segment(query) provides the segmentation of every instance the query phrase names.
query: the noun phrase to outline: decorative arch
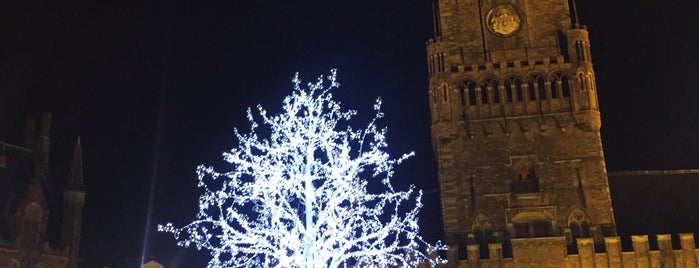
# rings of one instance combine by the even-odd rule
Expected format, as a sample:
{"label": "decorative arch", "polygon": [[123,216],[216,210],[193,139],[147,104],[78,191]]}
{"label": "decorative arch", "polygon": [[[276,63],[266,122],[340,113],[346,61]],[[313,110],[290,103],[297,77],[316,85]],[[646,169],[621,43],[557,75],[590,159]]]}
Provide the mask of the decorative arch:
{"label": "decorative arch", "polygon": [[476,84],[475,80],[469,78],[464,80],[463,80],[457,84],[457,85],[461,99],[460,101],[462,106],[469,105],[476,105],[477,100],[476,89]]}
{"label": "decorative arch", "polygon": [[479,213],[474,219],[472,225],[472,231],[479,230],[492,229],[492,226],[488,217],[481,213]]}
{"label": "decorative arch", "polygon": [[547,99],[546,87],[546,83],[545,76],[541,74],[537,73],[532,73],[527,76],[525,80],[528,85],[529,89],[529,100],[543,100]]}
{"label": "decorative arch", "polygon": [[524,95],[522,83],[522,79],[517,76],[508,76],[503,80],[503,84],[505,89],[506,99],[507,102],[520,102],[524,100]]}
{"label": "decorative arch", "polygon": [[572,239],[584,237],[590,237],[590,222],[589,218],[583,211],[576,207],[571,213],[568,218],[568,225],[571,231]]}
{"label": "decorative arch", "polygon": [[526,86],[527,89],[525,91],[527,101],[535,101],[539,99],[539,93],[540,87],[545,87],[545,82],[543,78],[543,74],[537,73],[531,73],[524,76],[523,82]]}
{"label": "decorative arch", "polygon": [[482,100],[482,104],[493,104],[500,103],[501,95],[499,87],[499,83],[497,79],[489,75],[480,81],[480,85]]}
{"label": "decorative arch", "polygon": [[551,84],[551,88],[552,92],[556,92],[559,95],[564,98],[570,97],[571,92],[570,85],[570,79],[568,75],[564,73],[560,72],[556,72],[551,74],[550,78]]}
{"label": "decorative arch", "polygon": [[475,218],[473,222],[471,230],[474,235],[474,240],[480,246],[481,257],[487,257],[488,247],[488,243],[496,242],[495,239],[492,225],[488,217],[481,213],[479,213]]}

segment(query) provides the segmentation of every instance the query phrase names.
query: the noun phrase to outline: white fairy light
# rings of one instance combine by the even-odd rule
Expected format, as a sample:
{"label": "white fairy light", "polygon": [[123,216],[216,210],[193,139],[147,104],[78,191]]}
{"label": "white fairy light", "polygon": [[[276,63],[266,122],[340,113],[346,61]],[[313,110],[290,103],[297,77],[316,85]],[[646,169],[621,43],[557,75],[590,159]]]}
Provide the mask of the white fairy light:
{"label": "white fairy light", "polygon": [[[322,76],[303,90],[298,74],[293,78],[293,93],[283,100],[283,112],[270,116],[258,104],[259,125],[249,108],[247,116],[252,129],[246,135],[234,130],[240,144],[224,155],[224,159],[232,165],[232,170],[220,173],[209,166],[198,166],[198,186],[205,191],[199,198],[199,211],[194,221],[180,228],[175,227],[170,223],[158,226],[159,231],[173,233],[180,246],[194,246],[209,251],[212,257],[208,267],[415,267],[422,263],[433,265],[444,261],[437,256],[428,257],[424,251],[443,250],[439,242],[434,246],[428,245],[420,236],[417,215],[421,207],[421,191],[416,191],[412,185],[407,191],[397,191],[389,183],[395,166],[414,154],[405,154],[393,160],[386,151],[386,129],[377,127],[377,119],[382,118],[380,98],[374,105],[375,117],[365,128],[356,130],[348,126],[341,129],[357,112],[352,110],[341,110],[340,104],[332,99],[331,89],[340,87],[336,80],[336,71],[332,70],[326,81]],[[384,189],[379,192],[367,190],[368,180],[378,180]],[[260,138],[257,134],[269,134],[267,138]]]}

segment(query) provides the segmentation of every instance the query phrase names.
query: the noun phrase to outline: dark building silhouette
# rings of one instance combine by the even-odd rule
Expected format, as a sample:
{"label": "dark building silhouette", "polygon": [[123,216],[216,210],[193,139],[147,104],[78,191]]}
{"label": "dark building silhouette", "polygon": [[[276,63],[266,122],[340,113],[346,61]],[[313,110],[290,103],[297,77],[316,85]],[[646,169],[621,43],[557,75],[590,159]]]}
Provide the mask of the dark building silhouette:
{"label": "dark building silhouette", "polygon": [[[44,113],[39,121],[32,119],[27,120],[22,144],[0,141],[0,267],[45,268],[74,268],[78,267],[82,217],[85,195],[83,184],[82,155],[80,140],[76,143],[68,176],[61,181],[49,175],[49,169],[51,114]],[[50,204],[48,185],[65,185],[62,204]],[[59,241],[50,241],[50,230],[59,230]],[[62,220],[62,225],[52,229],[49,222],[61,222],[56,220],[50,220],[50,217],[56,217]],[[62,215],[50,212],[49,207],[62,207]]]}

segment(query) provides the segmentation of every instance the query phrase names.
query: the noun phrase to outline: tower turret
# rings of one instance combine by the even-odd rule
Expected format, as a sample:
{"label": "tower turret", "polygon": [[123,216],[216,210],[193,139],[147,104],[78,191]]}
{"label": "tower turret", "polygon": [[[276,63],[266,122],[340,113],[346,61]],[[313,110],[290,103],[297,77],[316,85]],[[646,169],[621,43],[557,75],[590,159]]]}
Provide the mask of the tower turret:
{"label": "tower turret", "polygon": [[82,214],[84,205],[85,195],[83,180],[82,153],[80,138],[78,138],[74,150],[68,177],[68,186],[63,195],[63,221],[61,235],[61,240],[68,257],[68,268],[74,268],[78,267],[81,232]]}

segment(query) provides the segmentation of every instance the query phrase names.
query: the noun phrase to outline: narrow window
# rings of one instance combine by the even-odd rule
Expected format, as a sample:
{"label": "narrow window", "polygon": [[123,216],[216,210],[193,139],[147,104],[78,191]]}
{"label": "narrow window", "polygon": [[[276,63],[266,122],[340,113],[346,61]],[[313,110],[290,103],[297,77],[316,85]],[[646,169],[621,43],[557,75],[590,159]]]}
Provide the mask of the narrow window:
{"label": "narrow window", "polygon": [[506,80],[504,85],[505,87],[506,94],[506,98],[507,102],[512,102],[513,100],[513,88],[512,81],[510,80]]}
{"label": "narrow window", "polygon": [[546,88],[545,82],[544,82],[543,78],[538,78],[536,82],[536,84],[538,88],[539,95],[539,99],[542,100],[547,99]]}
{"label": "narrow window", "polygon": [[569,79],[565,76],[561,76],[561,81],[562,93],[563,97],[570,97],[570,88]]}
{"label": "narrow window", "polygon": [[468,90],[469,104],[472,105],[476,105],[477,100],[476,87],[475,83],[471,82],[467,85]]}
{"label": "narrow window", "polygon": [[479,246],[480,257],[484,259],[488,258],[489,253],[488,244],[492,242],[495,242],[493,238],[493,232],[491,228],[483,229],[478,228],[473,230],[474,234],[475,242],[480,245]]}
{"label": "narrow window", "polygon": [[557,78],[554,78],[553,81],[550,82],[551,92],[551,98],[554,99],[558,98],[558,90],[559,86],[558,84],[559,82]]}
{"label": "narrow window", "polygon": [[531,101],[537,100],[537,93],[536,93],[538,84],[536,82],[536,77],[533,77],[529,79],[528,84],[528,88],[529,100],[533,100]]}
{"label": "narrow window", "polygon": [[522,100],[523,102],[524,97],[521,80],[517,79],[515,79],[514,82],[515,88],[516,90],[517,100],[521,102]]}
{"label": "narrow window", "polygon": [[492,86],[493,94],[493,103],[499,103],[500,101],[500,92],[499,85],[498,87],[496,83]]}
{"label": "narrow window", "polygon": [[443,101],[446,102],[448,101],[447,88],[447,86],[445,85],[442,86],[443,96]]}
{"label": "narrow window", "polygon": [[488,104],[488,90],[486,84],[483,84],[481,87],[481,96],[482,104]]}

